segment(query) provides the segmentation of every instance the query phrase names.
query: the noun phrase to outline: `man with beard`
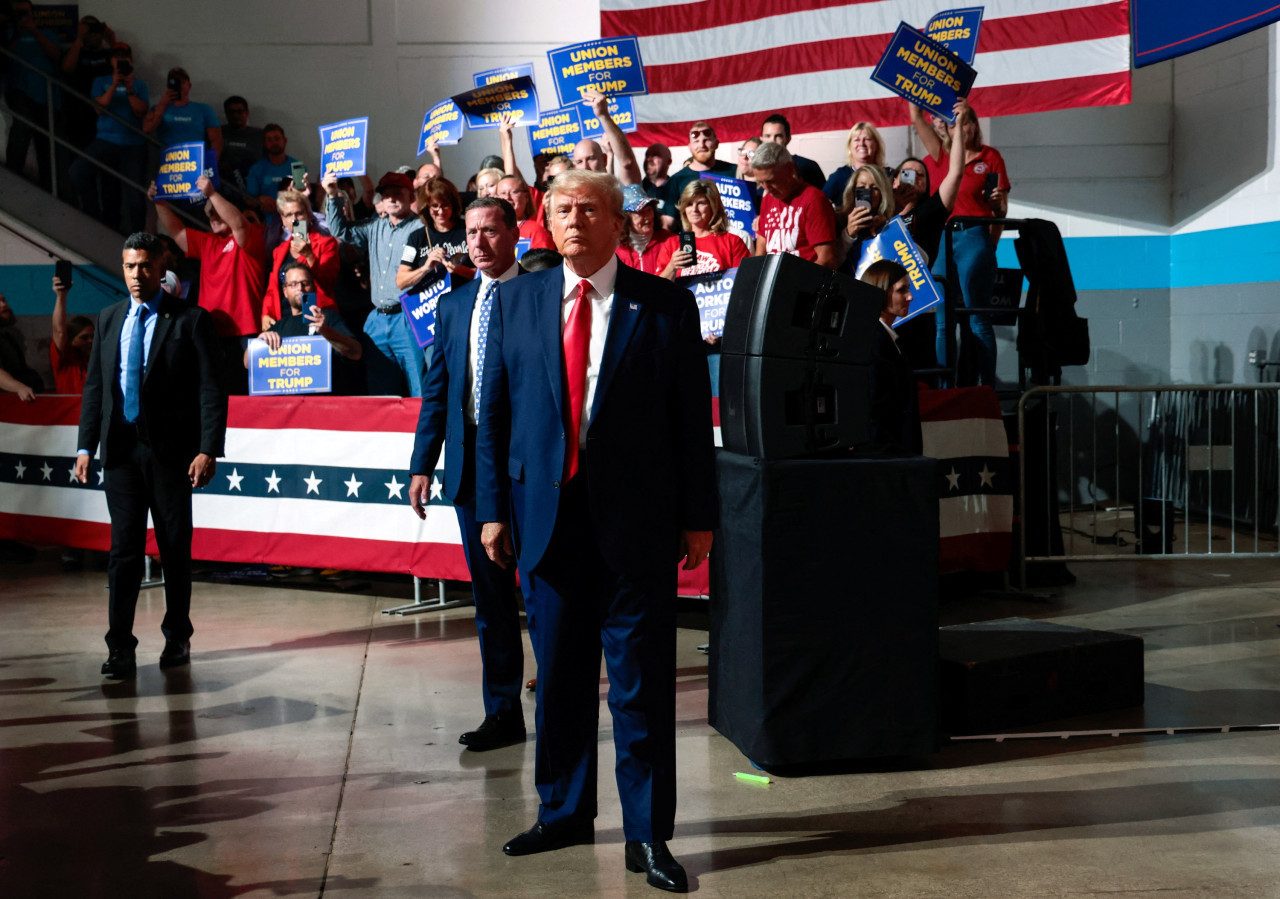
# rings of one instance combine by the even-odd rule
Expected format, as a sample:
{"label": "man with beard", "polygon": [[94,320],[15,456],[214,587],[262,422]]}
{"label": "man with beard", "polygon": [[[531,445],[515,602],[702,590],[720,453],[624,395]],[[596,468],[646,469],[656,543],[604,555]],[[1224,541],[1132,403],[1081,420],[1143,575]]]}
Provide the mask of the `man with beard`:
{"label": "man with beard", "polygon": [[734,164],[717,159],[715,154],[719,145],[715,130],[710,124],[704,121],[698,121],[691,126],[689,134],[689,144],[690,158],[686,166],[672,175],[666,183],[662,199],[671,210],[676,207],[685,187],[689,182],[699,179],[702,173],[706,172],[732,178],[737,170]]}

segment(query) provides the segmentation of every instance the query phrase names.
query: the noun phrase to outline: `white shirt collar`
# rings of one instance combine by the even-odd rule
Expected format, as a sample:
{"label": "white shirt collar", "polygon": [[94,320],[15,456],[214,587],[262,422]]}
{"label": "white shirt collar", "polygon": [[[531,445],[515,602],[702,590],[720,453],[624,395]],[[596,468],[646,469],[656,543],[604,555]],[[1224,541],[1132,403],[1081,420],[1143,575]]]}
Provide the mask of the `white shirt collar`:
{"label": "white shirt collar", "polygon": [[[591,284],[598,297],[610,297],[614,292],[618,267],[618,259],[616,255],[612,255],[604,266],[586,278]],[[566,265],[562,265],[563,281],[562,297],[576,296],[579,282],[584,279],[576,274]]]}
{"label": "white shirt collar", "polygon": [[496,280],[500,283],[505,283],[515,277],[519,274],[519,266],[518,262],[513,261],[510,267],[495,278],[483,271],[480,272],[481,280],[480,293],[482,297],[490,281]]}

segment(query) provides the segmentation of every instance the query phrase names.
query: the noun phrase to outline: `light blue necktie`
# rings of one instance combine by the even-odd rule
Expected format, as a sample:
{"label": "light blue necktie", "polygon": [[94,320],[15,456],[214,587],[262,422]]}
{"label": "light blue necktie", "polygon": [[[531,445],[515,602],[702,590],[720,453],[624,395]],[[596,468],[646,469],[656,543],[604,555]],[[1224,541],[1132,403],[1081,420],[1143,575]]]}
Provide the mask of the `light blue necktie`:
{"label": "light blue necktie", "polygon": [[476,370],[473,388],[474,404],[478,415],[480,404],[484,364],[489,324],[493,302],[499,283],[496,279],[492,279],[481,301],[478,328],[478,343],[476,357]]}
{"label": "light blue necktie", "polygon": [[150,308],[145,304],[140,304],[135,319],[134,329],[131,341],[125,374],[123,405],[124,419],[130,423],[136,422],[140,415],[140,390],[144,367],[144,353],[145,321]]}

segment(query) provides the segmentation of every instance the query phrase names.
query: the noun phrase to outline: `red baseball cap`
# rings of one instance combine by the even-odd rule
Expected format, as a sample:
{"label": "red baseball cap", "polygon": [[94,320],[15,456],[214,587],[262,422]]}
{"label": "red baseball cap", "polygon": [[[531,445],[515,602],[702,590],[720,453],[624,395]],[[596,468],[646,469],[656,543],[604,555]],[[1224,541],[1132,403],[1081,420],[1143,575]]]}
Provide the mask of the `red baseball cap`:
{"label": "red baseball cap", "polygon": [[413,191],[413,180],[409,175],[399,172],[391,171],[384,174],[379,181],[376,187],[376,191],[380,193],[386,188],[403,188],[410,191]]}

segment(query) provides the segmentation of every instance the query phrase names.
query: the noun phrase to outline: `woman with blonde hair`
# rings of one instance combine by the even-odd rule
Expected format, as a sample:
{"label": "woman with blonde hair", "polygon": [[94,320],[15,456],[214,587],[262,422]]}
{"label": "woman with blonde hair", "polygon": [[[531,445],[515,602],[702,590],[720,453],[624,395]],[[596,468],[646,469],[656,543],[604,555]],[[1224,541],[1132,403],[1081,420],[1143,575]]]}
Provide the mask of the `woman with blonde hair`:
{"label": "woman with blonde hair", "polygon": [[849,163],[836,169],[828,178],[823,190],[833,206],[840,207],[845,189],[856,170],[867,165],[874,165],[883,168],[885,157],[884,141],[876,127],[868,122],[858,122],[851,129],[846,142],[846,157]]}
{"label": "woman with blonde hair", "polygon": [[842,225],[840,234],[845,256],[838,270],[850,273],[856,271],[862,252],[863,244],[879,233],[896,213],[896,205],[893,190],[883,167],[872,164],[859,167],[845,189],[840,206],[836,212],[837,224]]}
{"label": "woman with blonde hair", "polygon": [[736,233],[729,230],[728,221],[717,186],[711,180],[699,179],[686,185],[677,204],[683,228],[694,233],[695,241],[695,253],[679,252],[679,248],[674,242],[669,245],[671,254],[662,265],[660,275],[669,279],[736,268],[750,253],[745,241]]}

